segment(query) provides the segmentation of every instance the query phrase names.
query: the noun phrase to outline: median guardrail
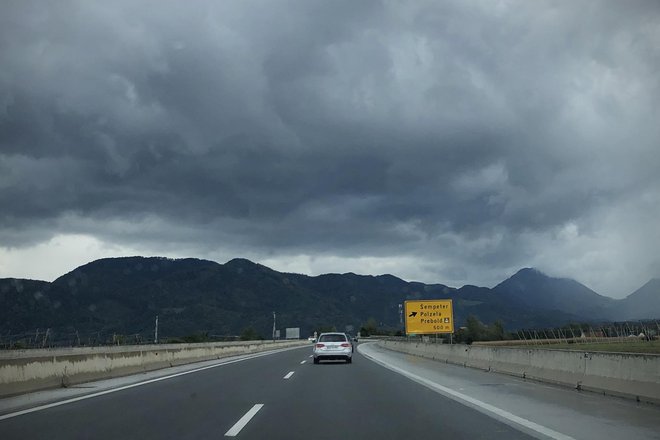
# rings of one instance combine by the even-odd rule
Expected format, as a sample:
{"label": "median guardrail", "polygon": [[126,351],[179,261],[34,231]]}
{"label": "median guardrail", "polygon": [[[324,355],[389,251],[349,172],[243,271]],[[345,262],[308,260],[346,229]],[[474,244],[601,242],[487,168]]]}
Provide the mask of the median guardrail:
{"label": "median guardrail", "polygon": [[309,345],[308,340],[290,340],[286,341],[254,341],[150,345],[95,347],[83,347],[1,351],[0,356],[0,398],[55,387],[64,387],[90,381],[122,376],[190,363],[215,359],[236,355],[255,353],[280,348]]}

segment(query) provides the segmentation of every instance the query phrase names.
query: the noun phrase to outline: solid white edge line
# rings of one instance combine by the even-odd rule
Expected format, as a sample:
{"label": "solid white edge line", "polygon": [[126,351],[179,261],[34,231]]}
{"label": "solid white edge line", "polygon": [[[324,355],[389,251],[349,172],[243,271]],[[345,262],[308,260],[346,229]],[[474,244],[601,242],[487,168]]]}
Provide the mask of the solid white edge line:
{"label": "solid white edge line", "polygon": [[540,434],[545,438],[549,438],[555,440],[575,440],[574,438],[541,425],[479,400],[439,384],[415,374],[373,357],[363,352],[358,348],[359,352],[364,356],[374,362],[384,367],[400,374],[445,396],[485,414],[512,426],[518,428],[525,428],[525,432]]}
{"label": "solid white edge line", "polygon": [[173,374],[123,386],[60,401],[42,405],[22,410],[0,415],[0,421],[26,414],[76,402],[140,386],[181,376],[198,372],[205,370],[235,363],[282,352],[302,348],[300,347],[292,347],[259,353],[252,355],[247,355],[241,358],[223,362],[195,369]]}
{"label": "solid white edge line", "polygon": [[290,372],[283,377],[283,379],[289,379],[294,373],[294,371],[292,371]]}
{"label": "solid white edge line", "polygon": [[249,422],[264,405],[265,404],[255,404],[250,410],[229,429],[224,435],[228,437],[233,437],[237,435]]}

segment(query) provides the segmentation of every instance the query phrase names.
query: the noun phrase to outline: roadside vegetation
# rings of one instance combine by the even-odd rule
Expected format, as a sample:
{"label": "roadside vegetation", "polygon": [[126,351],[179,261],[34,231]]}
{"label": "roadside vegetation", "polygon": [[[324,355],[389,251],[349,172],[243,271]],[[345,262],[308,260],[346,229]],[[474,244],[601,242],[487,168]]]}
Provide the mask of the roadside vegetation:
{"label": "roadside vegetation", "polygon": [[[659,323],[655,320],[631,322],[594,324],[595,323],[573,323],[554,328],[511,331],[506,330],[503,322],[498,320],[491,324],[484,324],[471,314],[465,321],[465,326],[457,327],[453,335],[418,335],[418,337],[445,343],[470,344],[492,346],[526,347],[538,349],[560,349],[582,351],[594,351],[628,353],[660,354]],[[405,333],[400,329],[393,329],[377,325],[376,320],[370,319],[360,327],[362,336],[383,336],[406,337]]]}
{"label": "roadside vegetation", "polygon": [[[453,343],[460,343],[471,344],[476,341],[500,341],[514,338],[513,335],[505,330],[503,322],[499,320],[489,325],[480,322],[475,316],[471,315],[466,320],[466,326],[457,328],[451,339]],[[363,336],[389,336],[402,337],[406,335],[401,328],[397,329],[376,324],[378,323],[372,318],[361,326],[360,333]],[[448,343],[451,337],[447,334],[437,336]]]}

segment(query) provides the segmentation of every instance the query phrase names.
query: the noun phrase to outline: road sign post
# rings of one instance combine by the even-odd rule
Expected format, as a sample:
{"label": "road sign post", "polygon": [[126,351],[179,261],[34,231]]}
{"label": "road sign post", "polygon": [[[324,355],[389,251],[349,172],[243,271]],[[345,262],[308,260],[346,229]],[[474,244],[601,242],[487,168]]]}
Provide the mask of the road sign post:
{"label": "road sign post", "polygon": [[409,300],[404,302],[404,311],[406,335],[413,334],[432,334],[445,333],[454,334],[454,328],[452,299],[444,299],[442,300]]}

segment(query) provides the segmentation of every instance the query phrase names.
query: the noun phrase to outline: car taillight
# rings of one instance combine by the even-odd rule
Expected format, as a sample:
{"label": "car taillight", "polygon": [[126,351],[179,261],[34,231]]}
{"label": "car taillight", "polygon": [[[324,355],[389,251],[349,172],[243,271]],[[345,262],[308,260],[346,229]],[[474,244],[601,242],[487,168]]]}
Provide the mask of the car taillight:
{"label": "car taillight", "polygon": [[344,347],[350,347],[350,344],[348,343],[342,343],[341,346]]}
{"label": "car taillight", "polygon": [[321,343],[317,343],[315,346],[316,348],[320,348],[325,347],[325,345]]}

